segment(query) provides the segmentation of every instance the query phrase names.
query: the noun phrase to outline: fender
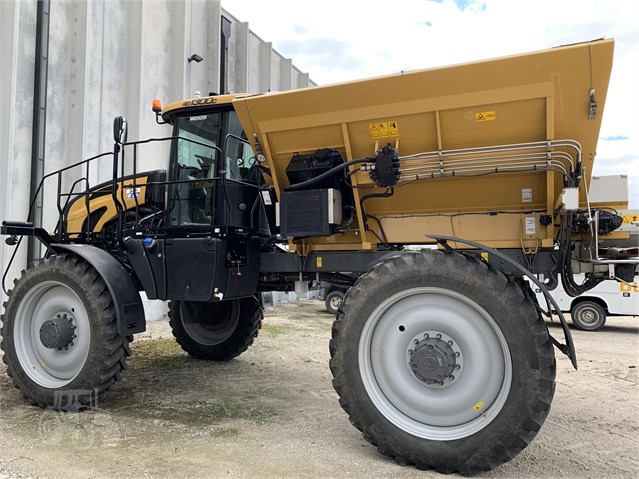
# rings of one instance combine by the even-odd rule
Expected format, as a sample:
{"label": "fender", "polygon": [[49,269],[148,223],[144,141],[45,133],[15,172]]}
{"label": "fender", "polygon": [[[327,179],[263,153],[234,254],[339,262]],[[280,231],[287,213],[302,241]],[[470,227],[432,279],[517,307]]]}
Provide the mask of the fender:
{"label": "fender", "polygon": [[67,252],[79,256],[93,266],[105,282],[111,295],[115,307],[119,335],[126,336],[145,331],[146,327],[145,313],[140,295],[133,280],[121,263],[108,253],[101,249],[90,245],[74,244],[51,244],[50,248],[56,252]]}
{"label": "fender", "polygon": [[574,368],[577,369],[577,360],[573,340],[567,322],[562,313],[561,309],[544,284],[537,279],[534,274],[529,271],[511,258],[496,250],[476,242],[454,237],[438,235],[425,235],[428,237],[435,240],[445,248],[452,249],[447,243],[448,240],[465,244],[489,253],[507,263],[527,277],[538,287],[550,304],[559,318],[563,331],[566,342],[566,345],[560,343],[553,337],[549,335],[554,345],[564,354],[569,357]]}

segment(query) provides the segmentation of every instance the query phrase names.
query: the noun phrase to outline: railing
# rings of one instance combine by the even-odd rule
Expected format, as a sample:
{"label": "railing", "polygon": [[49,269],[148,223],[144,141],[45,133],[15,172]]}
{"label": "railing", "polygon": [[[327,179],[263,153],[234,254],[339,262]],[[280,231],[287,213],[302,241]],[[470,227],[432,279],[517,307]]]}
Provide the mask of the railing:
{"label": "railing", "polygon": [[[159,234],[165,231],[168,225],[163,220],[163,211],[170,211],[176,202],[189,199],[180,197],[180,188],[174,188],[165,204],[163,191],[168,188],[186,184],[200,185],[212,192],[218,185],[222,187],[223,193],[228,200],[225,183],[235,181],[226,178],[224,169],[217,169],[217,159],[213,165],[213,171],[206,178],[181,179],[141,182],[138,170],[141,146],[154,143],[171,142],[179,140],[210,149],[219,158],[224,158],[224,151],[216,146],[180,136],[171,136],[115,144],[113,152],[103,153],[46,174],[42,179],[30,204],[27,221],[32,221],[33,212],[38,199],[43,200],[51,184],[55,184],[56,208],[58,215],[55,231],[50,233],[51,241],[60,243],[69,242],[91,243],[104,241],[103,233],[94,231],[95,225],[91,215],[96,212],[97,206],[91,201],[100,196],[110,196],[116,213],[106,222],[117,221],[117,228],[111,228],[117,242],[121,241],[125,230],[143,229],[152,234]],[[90,181],[91,173],[96,171],[96,163],[106,158],[110,159],[106,165],[100,165],[102,170],[109,168],[113,176],[105,181]],[[78,202],[82,202],[83,208],[81,213],[76,207],[74,215],[82,219],[82,228],[69,229],[69,213]],[[143,188],[147,198],[162,196],[161,204],[147,205],[140,197]],[[77,178],[70,179],[71,183],[70,188],[64,189],[65,176],[79,169]],[[208,224],[190,225],[195,228],[211,230],[216,219],[212,216]],[[229,201],[225,201],[223,207],[230,211]],[[126,211],[132,212],[127,218]],[[216,205],[210,207],[213,211]],[[256,209],[253,204],[252,212]]]}

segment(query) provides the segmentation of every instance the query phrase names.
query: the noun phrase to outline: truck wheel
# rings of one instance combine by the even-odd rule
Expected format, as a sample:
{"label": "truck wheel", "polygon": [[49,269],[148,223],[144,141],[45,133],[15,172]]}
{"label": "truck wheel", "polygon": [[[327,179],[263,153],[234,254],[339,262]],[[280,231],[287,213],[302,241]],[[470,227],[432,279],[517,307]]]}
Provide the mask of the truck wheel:
{"label": "truck wheel", "polygon": [[126,357],[130,355],[129,338],[118,335],[115,309],[108,288],[96,270],[85,261],[70,255],[59,255],[36,261],[18,280],[4,305],[5,313],[2,317],[2,348],[8,374],[17,388],[34,404],[59,410],[77,410],[97,406],[98,399],[119,379],[120,373],[126,366]]}
{"label": "truck wheel", "polygon": [[326,297],[325,302],[325,306],[327,311],[332,314],[336,315],[340,306],[341,305],[345,295],[342,291],[338,290],[331,290]]}
{"label": "truck wheel", "polygon": [[586,331],[596,331],[600,329],[605,325],[606,319],[606,311],[598,304],[591,301],[582,301],[572,307],[571,312],[572,323],[574,324],[576,328]]}
{"label": "truck wheel", "polygon": [[194,358],[206,360],[227,361],[239,355],[247,350],[257,336],[260,328],[263,316],[263,309],[259,300],[255,296],[251,297],[206,303],[202,302],[175,301],[169,303],[169,315],[172,331],[177,341],[185,352]]}
{"label": "truck wheel", "polygon": [[554,392],[555,368],[554,352],[544,323],[531,302],[513,280],[483,263],[456,253],[425,251],[397,255],[378,264],[356,282],[345,299],[333,327],[330,345],[333,384],[351,421],[378,450],[404,464],[413,464],[420,469],[434,468],[443,473],[459,472],[469,474],[489,470],[513,458],[531,442],[547,416]]}

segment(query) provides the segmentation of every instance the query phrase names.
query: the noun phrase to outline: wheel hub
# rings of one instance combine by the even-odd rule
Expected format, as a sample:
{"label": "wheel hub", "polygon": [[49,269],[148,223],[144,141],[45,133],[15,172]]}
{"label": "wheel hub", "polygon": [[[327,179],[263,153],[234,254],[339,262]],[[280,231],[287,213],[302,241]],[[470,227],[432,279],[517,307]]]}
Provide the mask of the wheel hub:
{"label": "wheel hub", "polygon": [[76,327],[73,323],[73,318],[66,313],[58,313],[51,319],[44,322],[39,331],[40,342],[47,348],[52,349],[67,349],[73,345],[73,339],[76,337],[74,331]]}
{"label": "wheel hub", "polygon": [[427,332],[413,339],[410,349],[408,351],[408,364],[412,372],[417,379],[430,386],[439,387],[451,384],[459,374],[457,373],[461,368],[461,352],[459,348],[451,338],[444,334],[439,332]]}

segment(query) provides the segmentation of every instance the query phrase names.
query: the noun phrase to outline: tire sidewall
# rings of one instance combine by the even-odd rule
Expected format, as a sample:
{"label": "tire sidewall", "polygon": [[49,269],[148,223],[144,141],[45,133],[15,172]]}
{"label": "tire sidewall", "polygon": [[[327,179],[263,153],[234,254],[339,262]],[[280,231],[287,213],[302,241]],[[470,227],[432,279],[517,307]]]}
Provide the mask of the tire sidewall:
{"label": "tire sidewall", "polygon": [[235,328],[226,339],[215,345],[207,345],[199,342],[191,336],[184,326],[184,320],[183,316],[185,309],[180,301],[170,302],[169,309],[170,324],[174,336],[184,351],[196,359],[222,361],[230,360],[243,352],[252,344],[260,329],[263,312],[261,301],[255,296],[229,300],[237,302],[236,306],[239,317]]}
{"label": "tire sidewall", "polygon": [[[409,289],[429,286],[450,290],[471,299],[493,319],[501,331],[508,345],[512,367],[512,382],[506,401],[498,415],[485,428],[470,436],[456,440],[442,442],[416,437],[398,428],[374,407],[352,407],[351,414],[356,423],[377,430],[374,435],[380,438],[385,438],[395,455],[406,457],[424,454],[424,449],[432,450],[444,471],[447,464],[459,462],[459,457],[469,457],[494,446],[495,437],[525,435],[528,431],[520,430],[522,419],[534,412],[521,409],[531,395],[539,395],[541,375],[522,375],[522,371],[539,371],[538,355],[535,348],[530,347],[531,335],[527,333],[529,326],[535,323],[534,308],[514,307],[525,300],[520,289],[511,288],[500,293],[485,287],[488,279],[493,287],[506,284],[505,277],[461,256],[438,252],[428,253],[407,253],[391,258],[375,266],[355,284],[358,289],[366,289],[366,295],[350,294],[346,296],[343,308],[348,311],[349,317],[344,321],[342,337],[360,338],[366,324],[375,310],[384,300]],[[352,397],[343,398],[349,403],[358,402],[360,398],[369,397],[361,377],[357,347],[345,347],[335,354],[345,355],[338,360],[346,366],[339,372],[347,377],[337,378],[338,382],[347,381],[351,383]],[[452,273],[451,261],[458,264],[465,261],[470,270],[467,276],[455,277]],[[420,268],[406,268],[405,255],[412,255],[411,261]],[[512,317],[505,317],[502,311],[510,311]],[[481,270],[485,273],[483,278],[476,276]],[[384,281],[371,280],[376,276]],[[380,441],[380,449],[386,448]]]}

